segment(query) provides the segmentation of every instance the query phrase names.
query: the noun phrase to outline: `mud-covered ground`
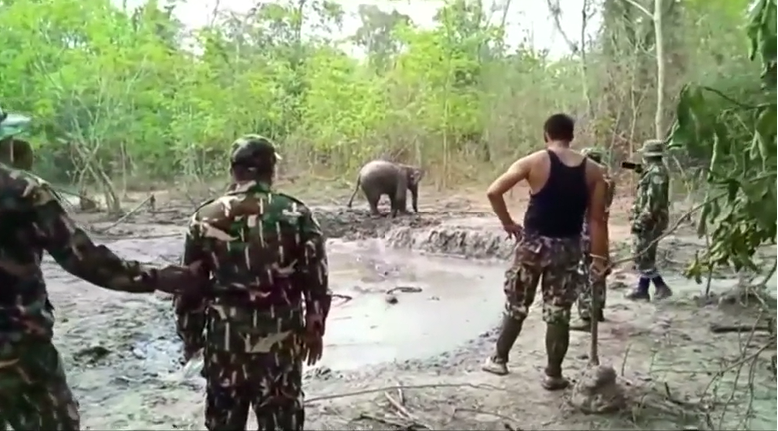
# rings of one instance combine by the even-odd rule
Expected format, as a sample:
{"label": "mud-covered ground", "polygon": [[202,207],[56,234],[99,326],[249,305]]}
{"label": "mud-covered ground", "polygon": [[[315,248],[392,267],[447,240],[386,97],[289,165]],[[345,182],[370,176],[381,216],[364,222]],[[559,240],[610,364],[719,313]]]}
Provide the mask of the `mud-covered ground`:
{"label": "mud-covered ground", "polygon": [[[633,393],[643,395],[627,413],[614,416],[588,416],[575,412],[565,403],[569,393],[548,393],[539,387],[544,360],[544,325],[537,310],[531,314],[510,358],[511,375],[499,377],[480,372],[480,366],[493,347],[502,306],[502,277],[513,246],[483,206],[457,196],[441,196],[422,206],[422,213],[395,219],[370,217],[358,202],[352,211],[331,203],[315,206],[318,218],[329,238],[331,288],[338,296],[329,320],[323,363],[306,372],[307,429],[646,429],[680,429],[699,420],[699,395],[708,392],[705,405],[716,419],[726,410],[725,422],[712,421],[715,428],[735,429],[744,412],[750,412],[750,430],[776,429],[776,383],[768,367],[772,349],[752,358],[770,337],[766,332],[717,334],[710,331],[710,324],[754,324],[758,316],[740,307],[697,300],[703,287],[680,278],[678,268],[704,244],[681,234],[666,238],[661,247],[666,277],[677,294],[664,303],[631,303],[622,296],[635,278],[627,269],[617,271],[610,279],[606,321],[600,328],[600,360],[615,367]],[[179,364],[180,346],[175,337],[170,300],[159,295],[131,295],[102,290],[68,275],[48,259],[43,265],[58,318],[56,341],[66,362],[69,380],[80,400],[84,429],[202,429],[203,383],[199,377],[184,378]],[[181,253],[183,224],[192,208],[158,205],[154,213],[144,210],[117,224],[79,215],[96,237],[122,256],[160,265],[177,260]],[[574,379],[587,367],[589,334],[574,332],[566,366],[567,376]],[[711,291],[722,294],[738,282],[725,274],[711,281]],[[624,242],[626,229],[616,220],[611,230],[614,243]]]}

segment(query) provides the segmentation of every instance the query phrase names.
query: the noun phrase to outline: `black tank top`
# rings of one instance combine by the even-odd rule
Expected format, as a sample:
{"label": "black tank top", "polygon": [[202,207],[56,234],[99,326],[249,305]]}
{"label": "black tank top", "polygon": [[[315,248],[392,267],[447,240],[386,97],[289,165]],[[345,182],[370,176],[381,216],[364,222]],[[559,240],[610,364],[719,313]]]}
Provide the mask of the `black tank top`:
{"label": "black tank top", "polygon": [[530,199],[524,220],[524,228],[526,233],[555,238],[563,238],[580,236],[585,213],[588,205],[589,194],[586,179],[586,159],[579,166],[571,167],[564,165],[554,152],[546,150],[550,161],[549,179],[540,191],[530,195]]}

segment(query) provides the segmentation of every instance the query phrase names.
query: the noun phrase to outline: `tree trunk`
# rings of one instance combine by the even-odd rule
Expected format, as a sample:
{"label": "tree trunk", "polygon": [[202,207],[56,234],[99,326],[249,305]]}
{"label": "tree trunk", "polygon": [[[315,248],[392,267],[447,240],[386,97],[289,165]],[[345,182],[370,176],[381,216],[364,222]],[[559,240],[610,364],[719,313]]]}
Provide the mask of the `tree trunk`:
{"label": "tree trunk", "polygon": [[664,4],[663,0],[654,0],[653,20],[655,36],[656,62],[656,107],[654,123],[655,123],[655,139],[664,140],[667,130],[664,124],[665,85],[666,77],[665,56],[663,26],[663,20]]}

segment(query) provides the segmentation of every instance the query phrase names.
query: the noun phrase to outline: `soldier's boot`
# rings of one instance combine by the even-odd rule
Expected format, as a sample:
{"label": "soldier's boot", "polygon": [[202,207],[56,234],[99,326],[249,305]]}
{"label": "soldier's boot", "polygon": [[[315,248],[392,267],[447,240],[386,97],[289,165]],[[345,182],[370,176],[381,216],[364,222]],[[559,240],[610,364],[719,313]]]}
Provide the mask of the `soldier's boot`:
{"label": "soldier's boot", "polygon": [[[605,322],[604,314],[605,302],[602,298],[598,298],[595,296],[592,300],[592,307],[591,311],[586,314],[591,314],[600,322]],[[592,320],[589,318],[584,318],[588,323]],[[593,306],[596,305],[596,307]]]}
{"label": "soldier's boot", "polygon": [[603,308],[601,305],[599,309],[595,311],[595,315],[599,323],[600,322],[605,322],[604,314],[604,310],[603,312],[604,306]]}
{"label": "soldier's boot", "polygon": [[651,282],[649,278],[641,276],[639,280],[637,288],[636,288],[628,294],[626,295],[626,299],[635,301],[642,300],[650,301],[649,287]]}
{"label": "soldier's boot", "polygon": [[589,321],[590,319],[591,304],[592,298],[584,293],[580,293],[577,299],[576,307],[578,311],[578,315],[581,320],[585,321]]}
{"label": "soldier's boot", "polygon": [[496,345],[495,353],[487,359],[482,367],[483,371],[498,375],[508,375],[507,363],[509,358],[509,353],[521,331],[524,319],[519,320],[511,317],[505,313],[502,323]]}
{"label": "soldier's boot", "polygon": [[658,275],[652,280],[655,286],[655,299],[659,300],[667,298],[673,295],[672,291],[665,282],[661,276]]}
{"label": "soldier's boot", "polygon": [[542,384],[543,388],[550,391],[562,390],[569,386],[569,381],[562,375],[562,364],[568,350],[570,335],[570,329],[568,324],[558,324],[547,324],[546,335],[545,341],[547,354],[547,365],[545,369],[545,375]]}
{"label": "soldier's boot", "polygon": [[577,322],[570,325],[570,330],[575,331],[581,331],[586,332],[590,331],[591,323],[591,299],[583,299],[580,295],[577,302],[578,318],[579,318]]}

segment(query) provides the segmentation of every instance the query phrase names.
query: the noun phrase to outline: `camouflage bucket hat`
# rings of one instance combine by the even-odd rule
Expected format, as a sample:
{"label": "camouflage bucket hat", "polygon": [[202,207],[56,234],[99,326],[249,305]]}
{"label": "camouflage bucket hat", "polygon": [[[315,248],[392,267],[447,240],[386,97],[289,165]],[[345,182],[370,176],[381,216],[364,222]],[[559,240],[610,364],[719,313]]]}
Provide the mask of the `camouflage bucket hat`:
{"label": "camouflage bucket hat", "polygon": [[659,140],[647,140],[644,144],[640,151],[643,157],[650,157],[663,156],[665,153],[665,145],[663,141]]}
{"label": "camouflage bucket hat", "polygon": [[234,165],[242,165],[248,167],[252,167],[269,163],[274,164],[282,159],[276,150],[274,145],[269,139],[259,135],[249,134],[241,137],[234,141],[231,148],[230,162]]}
{"label": "camouflage bucket hat", "polygon": [[605,151],[598,147],[589,147],[582,150],[581,154],[590,159],[600,164],[603,160],[605,155]]}
{"label": "camouflage bucket hat", "polygon": [[31,122],[31,118],[24,115],[4,112],[0,107],[0,140],[15,136],[27,130]]}

